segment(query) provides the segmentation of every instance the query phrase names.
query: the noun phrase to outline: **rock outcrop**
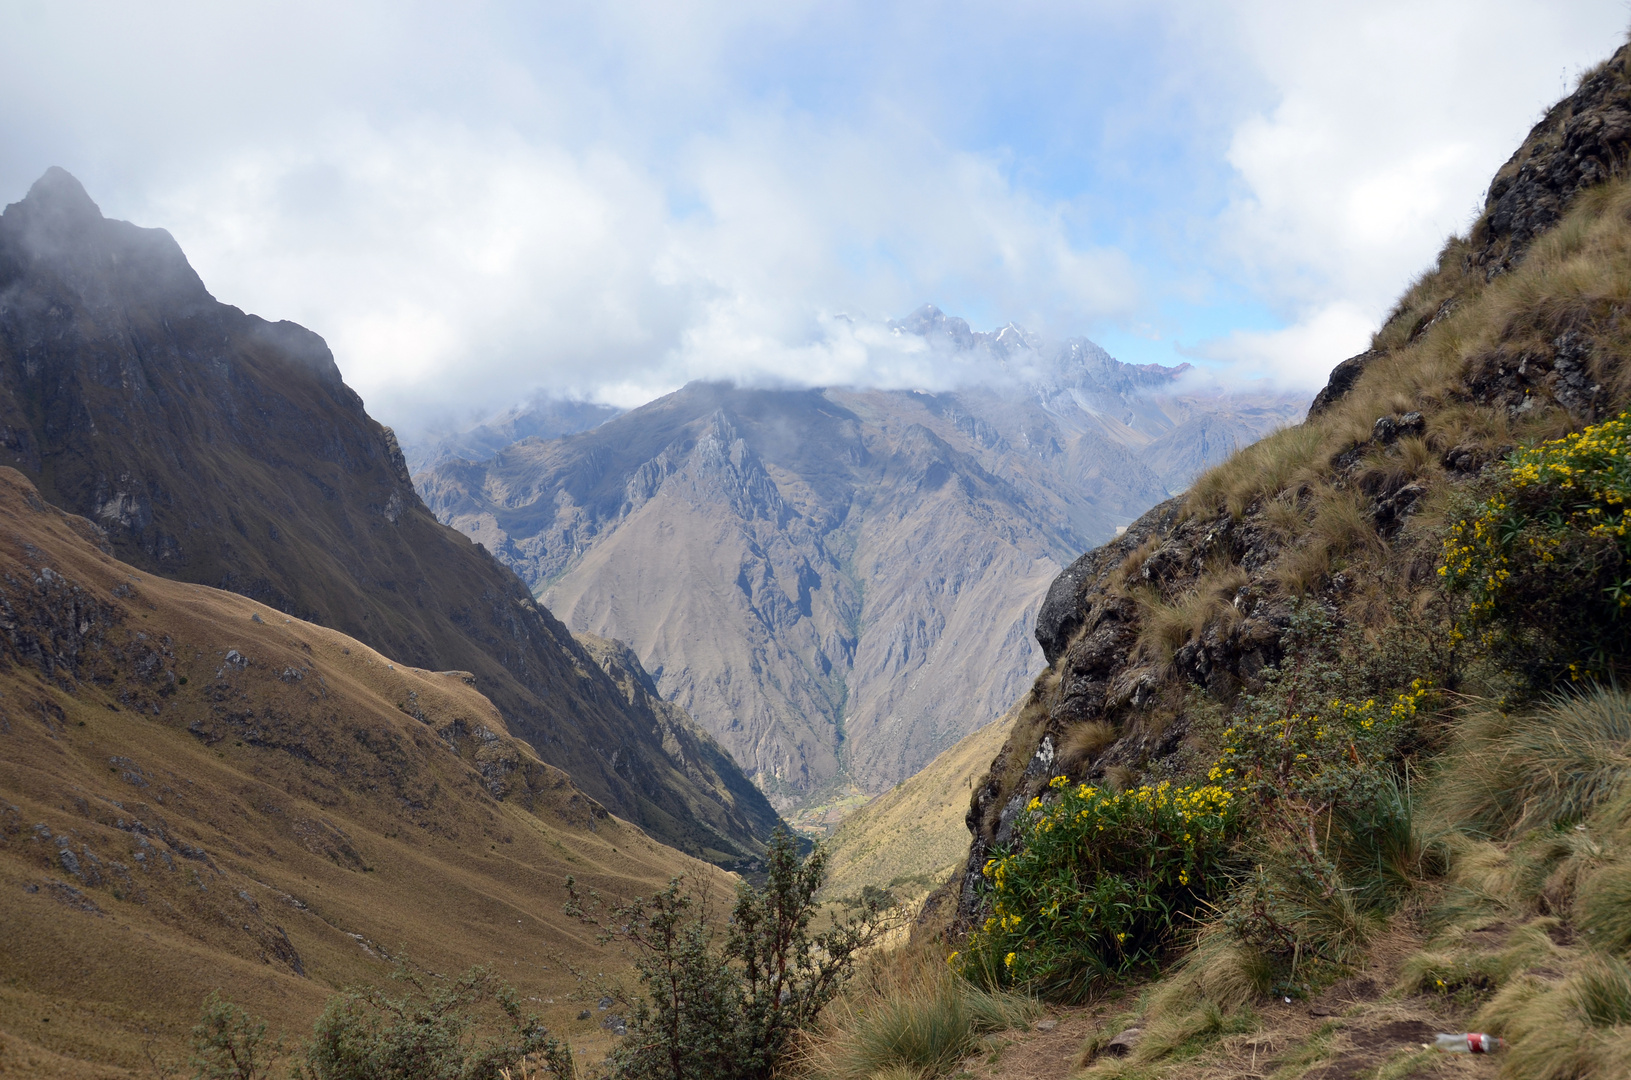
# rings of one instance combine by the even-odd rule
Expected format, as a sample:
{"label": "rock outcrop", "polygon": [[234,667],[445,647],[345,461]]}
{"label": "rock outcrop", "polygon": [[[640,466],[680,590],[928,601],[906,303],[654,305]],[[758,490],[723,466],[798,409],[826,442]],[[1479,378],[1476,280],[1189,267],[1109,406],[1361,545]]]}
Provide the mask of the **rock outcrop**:
{"label": "rock outcrop", "polygon": [[[1625,363],[1623,293],[1578,287],[1556,272],[1563,254],[1524,280],[1536,242],[1573,212],[1595,238],[1594,256],[1623,265],[1625,244],[1623,175],[1631,148],[1631,52],[1630,45],[1583,79],[1576,92],[1552,109],[1497,175],[1469,239],[1452,238],[1436,266],[1406,293],[1367,351],[1338,365],[1299,429],[1245,449],[1211,481],[1203,477],[1188,496],[1157,506],[1114,541],[1077,558],[1050,586],[1034,631],[1050,665],[1022,700],[1012,734],[971,797],[966,821],[973,840],[957,891],[959,920],[966,927],[980,910],[979,871],[991,851],[1011,841],[1016,814],[1056,776],[1114,785],[1164,773],[1186,742],[1195,694],[1226,708],[1242,690],[1255,689],[1278,659],[1297,602],[1315,605],[1339,625],[1364,619],[1389,601],[1428,597],[1440,551],[1431,531],[1412,531],[1419,512],[1508,452],[1517,438],[1544,437],[1600,419],[1631,404],[1631,371]],[[1599,206],[1581,196],[1595,188],[1604,194]],[[1503,292],[1506,275],[1523,284]]]}

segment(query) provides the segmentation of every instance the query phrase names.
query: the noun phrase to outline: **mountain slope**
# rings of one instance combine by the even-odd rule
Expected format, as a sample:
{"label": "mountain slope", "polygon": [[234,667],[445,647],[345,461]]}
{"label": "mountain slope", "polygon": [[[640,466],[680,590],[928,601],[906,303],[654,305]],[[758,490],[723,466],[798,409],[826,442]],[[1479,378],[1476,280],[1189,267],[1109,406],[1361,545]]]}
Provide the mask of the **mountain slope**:
{"label": "mountain slope", "polygon": [[924,893],[942,884],[952,871],[960,868],[967,849],[966,798],[1008,736],[1016,715],[1012,712],[960,740],[911,777],[846,816],[826,842],[829,871],[823,894],[837,898],[859,895],[865,886],[885,887],[908,879]]}
{"label": "mountain slope", "polygon": [[146,1076],[145,1045],[175,1062],[205,993],[215,988],[291,1033],[302,1032],[335,988],[360,981],[383,984],[399,957],[426,971],[449,973],[482,962],[518,987],[524,1006],[581,1043],[605,1036],[594,1020],[578,1023],[571,964],[621,962],[561,910],[567,873],[613,896],[648,890],[680,872],[728,887],[727,876],[652,840],[605,809],[506,730],[503,719],[463,673],[416,670],[342,635],[237,595],[149,575],[107,555],[96,526],[48,506],[19,472],[0,467],[0,742],[0,1034],[0,1071],[26,1076]]}
{"label": "mountain slope", "polygon": [[1080,340],[1046,353],[1009,344],[1017,329],[986,336],[927,308],[899,331],[965,349],[1008,382],[992,390],[968,394],[837,390],[767,391],[698,383],[586,432],[554,440],[523,439],[486,462],[448,462],[416,478],[436,516],[496,552],[574,629],[628,641],[660,690],[710,731],[784,808],[817,803],[841,789],[880,792],[913,773],[958,739],[1000,715],[1041,664],[1028,632],[1040,597],[1067,557],[1186,482],[1197,461],[1216,460],[1232,431],[1258,433],[1292,416],[1296,407],[1281,399],[1170,392],[1179,372],[1122,365]]}
{"label": "mountain slope", "polygon": [[[1050,665],[1021,701],[1014,733],[973,793],[968,820],[973,837],[962,880],[960,917],[967,926],[986,902],[979,871],[992,849],[1009,843],[1022,808],[1056,776],[1118,786],[1160,776],[1219,751],[1205,741],[1207,708],[1232,709],[1243,691],[1262,691],[1266,669],[1283,661],[1296,606],[1303,601],[1382,657],[1423,624],[1437,631],[1416,647],[1439,651],[1425,679],[1453,683],[1467,659],[1457,619],[1445,615],[1443,526],[1464,494],[1515,448],[1558,437],[1631,408],[1631,353],[1625,333],[1631,292],[1631,47],[1623,47],[1546,115],[1492,180],[1482,213],[1467,237],[1451,237],[1434,266],[1406,291],[1365,352],[1338,365],[1304,423],[1244,448],[1198,480],[1186,495],[1156,507],[1115,540],[1076,559],[1050,587],[1034,631]],[[1062,754],[1090,732],[1090,753]]]}
{"label": "mountain slope", "polygon": [[155,573],[235,591],[294,616],[341,630],[411,665],[469,670],[516,733],[595,798],[681,849],[728,862],[760,851],[774,812],[697,783],[662,750],[664,731],[636,709],[509,570],[464,538],[438,524],[416,496],[393,435],[367,416],[320,337],[290,323],[269,323],[213,299],[168,233],[105,219],[74,178],[54,168],[0,216],[0,459],[36,481],[47,500],[99,522],[119,557]]}

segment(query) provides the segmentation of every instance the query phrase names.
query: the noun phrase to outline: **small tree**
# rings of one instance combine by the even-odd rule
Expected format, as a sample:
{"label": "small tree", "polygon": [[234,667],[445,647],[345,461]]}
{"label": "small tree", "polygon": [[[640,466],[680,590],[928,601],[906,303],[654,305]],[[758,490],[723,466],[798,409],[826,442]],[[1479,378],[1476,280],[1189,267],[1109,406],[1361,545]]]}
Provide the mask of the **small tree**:
{"label": "small tree", "polygon": [[222,999],[217,991],[212,991],[205,1000],[199,1023],[193,1028],[190,1036],[191,1054],[190,1063],[195,1069],[194,1080],[265,1080],[282,1050],[282,1039],[266,1040],[266,1023],[257,1021],[238,1005]]}
{"label": "small tree", "polygon": [[[539,1057],[554,1075],[568,1079],[573,1073],[570,1048],[549,1035],[537,1018],[523,1015],[514,991],[479,966],[455,979],[429,986],[414,973],[401,968],[393,976],[407,991],[395,996],[374,988],[349,990],[331,999],[314,1025],[313,1038],[304,1045],[304,1061],[295,1074],[307,1080],[498,1080],[528,1057]],[[499,1014],[484,1025],[478,1013],[485,1005]],[[498,1034],[479,1038],[477,1027],[491,1029],[496,1025]]]}
{"label": "small tree", "polygon": [[603,923],[589,912],[570,877],[568,913],[601,926],[601,941],[619,940],[635,947],[635,969],[649,999],[636,1005],[627,1038],[613,1053],[613,1074],[621,1080],[762,1080],[772,1074],[798,1032],[808,1029],[851,972],[858,950],[875,940],[882,926],[877,900],[866,900],[859,915],[818,934],[809,929],[818,904],[814,898],[825,874],[825,855],[820,849],[801,859],[791,832],[778,827],[770,842],[768,879],[763,889],[739,885],[729,929],[721,945],[695,899],[682,891],[683,879],[677,878],[650,900],[639,898],[611,909]]}

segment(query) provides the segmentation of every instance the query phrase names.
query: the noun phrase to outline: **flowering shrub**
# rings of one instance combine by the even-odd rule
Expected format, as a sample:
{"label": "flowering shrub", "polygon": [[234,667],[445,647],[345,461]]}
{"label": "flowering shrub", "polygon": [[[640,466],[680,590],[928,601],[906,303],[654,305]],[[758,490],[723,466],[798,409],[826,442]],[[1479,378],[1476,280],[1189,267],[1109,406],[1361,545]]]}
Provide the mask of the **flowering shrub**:
{"label": "flowering shrub", "polygon": [[1178,927],[1186,924],[1226,882],[1223,868],[1239,817],[1236,794],[1219,783],[1184,788],[1165,783],[1117,793],[1085,784],[1072,785],[1062,776],[1053,778],[1047,798],[1034,799],[1020,818],[1011,850],[990,860],[983,869],[992,902],[992,914],[953,961],[970,977],[987,985],[1029,984],[1049,993],[1068,995],[1084,991],[1095,980],[1156,962]]}
{"label": "flowering shrub", "polygon": [[1209,780],[1232,787],[1263,807],[1296,807],[1302,812],[1320,812],[1354,798],[1356,787],[1375,777],[1391,773],[1390,765],[1401,733],[1407,730],[1430,690],[1420,678],[1385,708],[1371,698],[1362,703],[1332,700],[1326,708],[1270,718],[1256,716],[1224,730],[1221,755],[1209,774]]}
{"label": "flowering shrub", "polygon": [[1351,918],[1358,913],[1386,906],[1401,890],[1419,853],[1411,826],[1409,805],[1398,789],[1395,764],[1430,688],[1420,679],[1390,704],[1331,700],[1325,708],[1266,716],[1258,713],[1223,732],[1224,747],[1210,777],[1237,790],[1255,815],[1259,865],[1233,894],[1223,921],[1241,940],[1272,956],[1304,954],[1340,960],[1342,951],[1353,944]]}
{"label": "flowering shrub", "polygon": [[1616,675],[1623,664],[1631,621],[1631,523],[1626,520],[1626,504],[1631,495],[1631,414],[1555,440],[1514,452],[1504,464],[1491,495],[1462,512],[1447,531],[1439,574],[1452,591],[1465,595],[1469,602],[1466,626],[1505,663],[1542,687],[1558,682]]}

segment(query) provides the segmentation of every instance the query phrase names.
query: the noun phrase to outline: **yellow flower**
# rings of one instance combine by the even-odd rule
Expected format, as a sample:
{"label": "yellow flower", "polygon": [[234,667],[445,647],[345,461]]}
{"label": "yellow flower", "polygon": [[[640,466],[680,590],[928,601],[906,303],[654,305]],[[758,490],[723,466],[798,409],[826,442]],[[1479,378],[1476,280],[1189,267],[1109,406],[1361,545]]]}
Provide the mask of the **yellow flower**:
{"label": "yellow flower", "polygon": [[1011,969],[1016,959],[1016,952],[1011,952],[1006,955],[1004,963],[1007,968]]}

